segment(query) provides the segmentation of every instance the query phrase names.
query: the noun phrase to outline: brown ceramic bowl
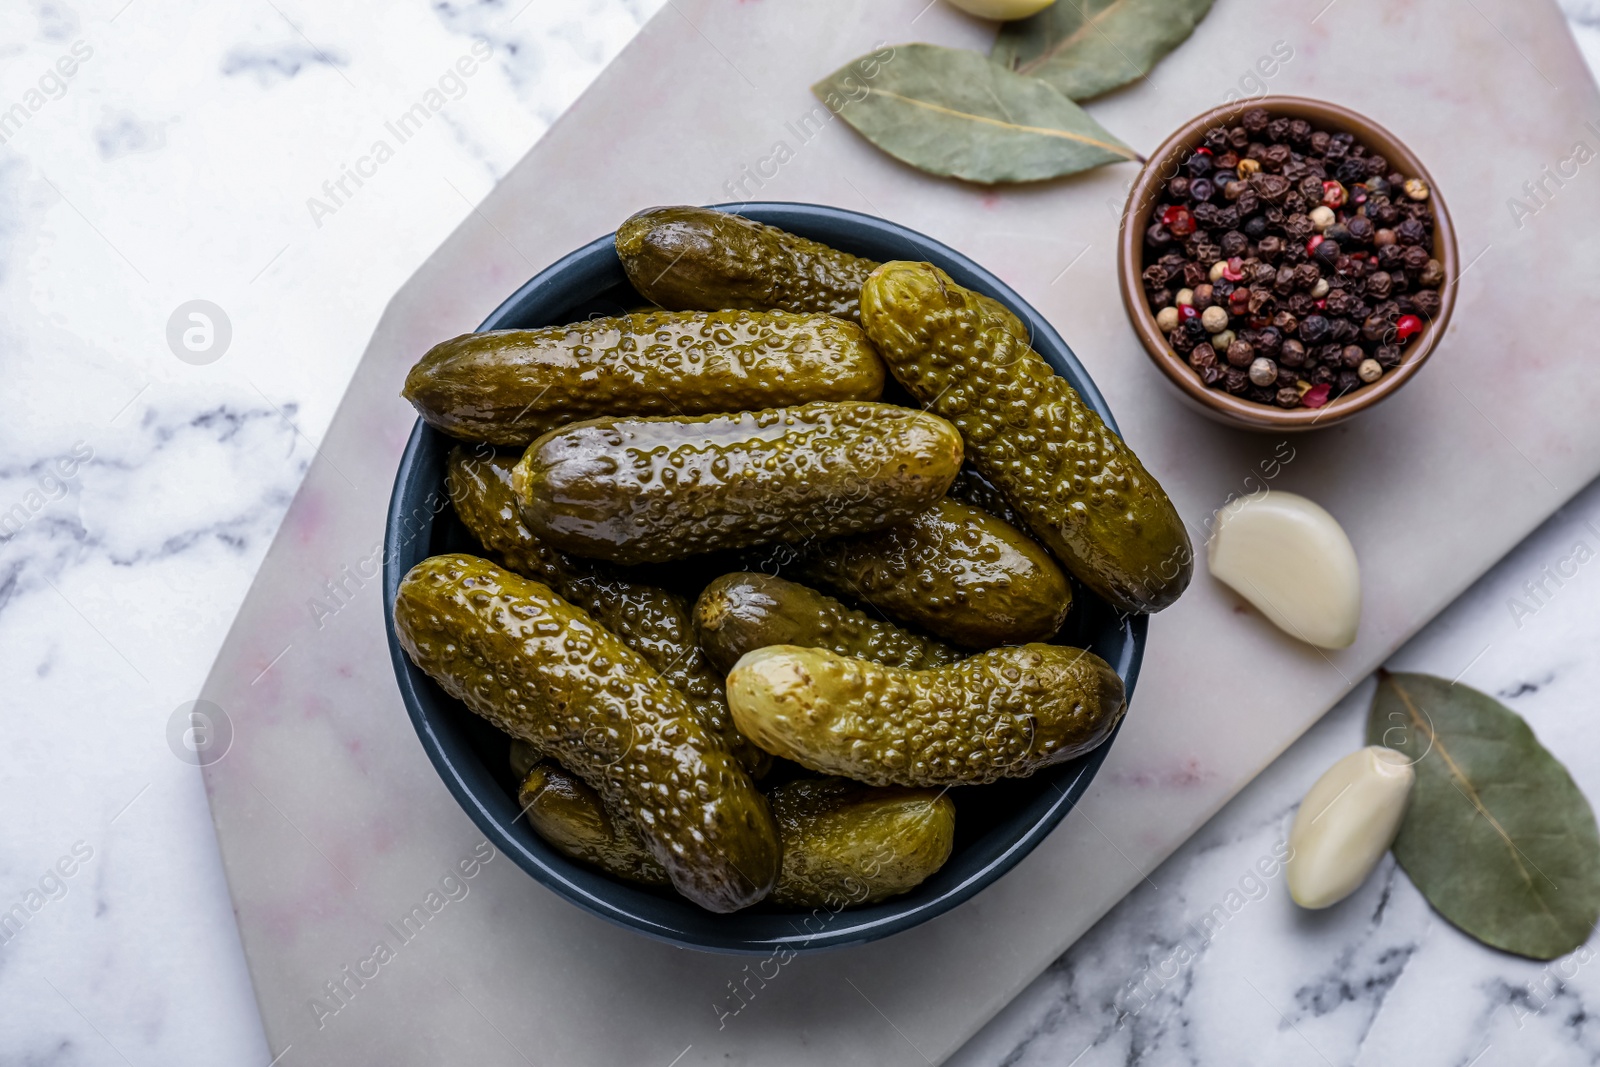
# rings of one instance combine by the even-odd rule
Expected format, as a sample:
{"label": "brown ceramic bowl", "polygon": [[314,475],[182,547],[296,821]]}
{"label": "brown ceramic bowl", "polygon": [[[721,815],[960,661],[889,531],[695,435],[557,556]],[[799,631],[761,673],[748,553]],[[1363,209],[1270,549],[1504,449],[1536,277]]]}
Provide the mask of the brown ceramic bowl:
{"label": "brown ceramic bowl", "polygon": [[[1152,360],[1192,406],[1209,417],[1236,427],[1260,431],[1293,432],[1327,427],[1370,408],[1398,390],[1418,372],[1445,333],[1453,309],[1459,264],[1454,228],[1436,182],[1421,161],[1389,131],[1361,115],[1335,104],[1289,96],[1264,96],[1213,109],[1190,120],[1154,151],[1131,189],[1119,238],[1119,276],[1123,299],[1132,325]],[[1235,125],[1239,114],[1252,107],[1262,107],[1274,115],[1305,119],[1318,128],[1353,134],[1359,142],[1390,160],[1392,169],[1428,182],[1435,220],[1433,256],[1443,264],[1447,280],[1438,315],[1406,345],[1403,365],[1386,373],[1378,382],[1359,388],[1316,409],[1285,409],[1248,400],[1204,385],[1185,359],[1170,348],[1146,300],[1141,279],[1145,234],[1162,187],[1201,142],[1206,131],[1220,124]]]}

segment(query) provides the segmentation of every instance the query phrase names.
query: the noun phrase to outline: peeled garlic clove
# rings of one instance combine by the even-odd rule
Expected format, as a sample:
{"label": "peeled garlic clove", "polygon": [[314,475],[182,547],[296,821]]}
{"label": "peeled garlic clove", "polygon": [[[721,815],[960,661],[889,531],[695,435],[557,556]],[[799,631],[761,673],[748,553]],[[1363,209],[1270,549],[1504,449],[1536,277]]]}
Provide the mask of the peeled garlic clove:
{"label": "peeled garlic clove", "polygon": [[1355,641],[1361,609],[1360,573],[1354,550],[1342,527],[1326,510],[1300,495],[1275,490],[1231,502],[1220,513],[1207,552],[1210,573],[1244,597],[1282,630],[1312,645],[1332,649],[1346,648]]}
{"label": "peeled garlic clove", "polygon": [[1007,21],[1028,17],[1050,6],[1056,0],[949,0],[954,6],[973,15],[984,18]]}
{"label": "peeled garlic clove", "polygon": [[1340,759],[1314,784],[1302,802],[1289,835],[1290,854],[1285,877],[1294,902],[1309,909],[1325,908],[1345,898],[1359,887],[1392,844],[1408,806],[1415,773],[1406,756],[1383,746],[1369,746]]}

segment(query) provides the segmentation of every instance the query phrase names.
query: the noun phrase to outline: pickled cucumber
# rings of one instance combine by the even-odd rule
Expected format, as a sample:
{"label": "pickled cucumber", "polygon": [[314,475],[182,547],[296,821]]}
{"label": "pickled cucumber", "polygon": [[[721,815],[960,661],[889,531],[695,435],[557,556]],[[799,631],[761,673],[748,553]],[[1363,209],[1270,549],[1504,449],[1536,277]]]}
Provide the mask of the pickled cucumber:
{"label": "pickled cucumber", "polygon": [[648,885],[669,885],[667,872],[647,848],[637,829],[625,821],[611,819],[597,793],[576,776],[552,761],[542,761],[532,767],[520,785],[518,796],[529,823],[539,836],[569,858],[588,864],[619,878]]}
{"label": "pickled cucumber", "polygon": [[555,427],[598,416],[644,414],[693,414],[783,406],[819,400],[876,400],[885,382],[884,367],[856,324],[817,314],[798,315],[780,311],[715,310],[708,312],[669,312],[656,310],[539,329],[466,334],[435,346],[410,370],[402,394],[431,426],[462,440],[522,446]]}
{"label": "pickled cucumber", "polygon": [[622,224],[616,234],[616,249],[629,279],[641,294],[665,308],[684,309],[739,308],[818,312],[857,320],[861,287],[875,263],[737,215],[702,207],[658,207],[637,213]]}
{"label": "pickled cucumber", "polygon": [[486,450],[481,454],[457,445],[448,459],[446,480],[452,504],[459,518],[477,540],[514,572],[549,585],[560,596],[579,607],[654,667],[667,683],[686,696],[706,726],[724,740],[747,771],[759,778],[770,768],[771,757],[738,734],[727,708],[723,686],[724,671],[712,672],[696,641],[689,604],[678,594],[617,574],[612,567],[566,554],[535,537],[522,522],[510,481],[515,458]]}
{"label": "pickled cucumber", "polygon": [[1172,604],[1188,585],[1193,572],[1193,553],[1186,530],[1170,500],[1128,447],[1039,355],[1019,340],[970,292],[928,263],[893,262],[876,269],[862,288],[862,323],[900,384],[934,412],[952,420],[960,430],[973,465],[998,487],[1048,549],[1082,582],[1121,611],[1154,612]]}
{"label": "pickled cucumber", "polygon": [[740,730],[762,748],[821,773],[842,775],[868,784],[922,787],[988,783],[1006,777],[1022,777],[1090,751],[1107,739],[1124,712],[1124,686],[1110,666],[1090,652],[1056,645],[1030,644],[992,650],[955,664],[924,671],[906,671],[817,649],[775,645],[746,654],[728,677],[729,703]]}
{"label": "pickled cucumber", "polygon": [[[943,865],[953,848],[954,805],[947,795],[929,790],[875,789],[837,778],[795,780],[780,786],[768,797],[781,844],[781,868],[768,902],[789,907],[847,906],[876,902],[914,888]],[[630,823],[610,817],[598,793],[554,762],[544,761],[533,767],[519,788],[519,799],[535,832],[564,855],[625,880],[647,885],[668,885],[668,876]]]}
{"label": "pickled cucumber", "polygon": [[509,764],[513,772],[519,780],[524,779],[541,760],[542,756],[536,746],[521,738],[513,738],[509,750]]}
{"label": "pickled cucumber", "polygon": [[851,600],[871,605],[904,624],[918,628],[964,648],[980,649],[1047,638],[1058,632],[1071,606],[1071,588],[1064,573],[1042,548],[1014,527],[976,507],[947,498],[904,523],[877,532],[824,543],[803,555],[795,573]]}
{"label": "pickled cucumber", "polygon": [[[713,310],[726,308],[753,309],[777,308],[797,313],[823,313],[859,322],[862,285],[880,264],[742,216],[700,207],[678,206],[647,209],[627,219],[616,233],[615,246],[629,279],[640,293],[664,308]],[[1030,331],[1010,310],[983,294],[974,294],[1020,340],[1031,342]]]}
{"label": "pickled cucumber", "polygon": [[879,529],[912,517],[942,497],[961,465],[961,441],[954,427],[940,418],[896,405],[862,402],[822,402],[765,411],[685,418],[628,418],[593,420],[547,434],[531,445],[514,470],[513,483],[525,522],[538,537],[575,554],[625,563],[655,562],[770,542],[792,542]]}
{"label": "pickled cucumber", "polygon": [[783,848],[780,876],[769,898],[771,904],[802,908],[872,904],[912,889],[944,865],[954,845],[955,805],[943,791],[872,788],[839,778],[798,779],[777,787],[768,797]]}
{"label": "pickled cucumber", "polygon": [[949,492],[951,498],[981,509],[1009,524],[1020,529],[1027,529],[1027,523],[998,489],[971,464],[967,462],[958,474]]}
{"label": "pickled cucumber", "polygon": [[779,644],[814,647],[908,669],[923,669],[957,661],[962,654],[942,642],[910,632],[846,606],[839,601],[798,583],[755,572],[736,572],[717,579],[704,588],[694,607],[694,624],[700,646],[713,667],[725,675],[744,654],[758,648]]}
{"label": "pickled cucumber", "polygon": [[705,727],[691,705],[634,651],[548,587],[473,557],[447,554],[422,561],[403,578],[393,607],[395,635],[414,663],[451,695],[504,731],[528,741],[578,775],[601,796],[607,809],[631,819],[681,895],[712,911],[729,912],[759,901],[770,890],[780,865],[776,831],[765,801],[722,740]]}

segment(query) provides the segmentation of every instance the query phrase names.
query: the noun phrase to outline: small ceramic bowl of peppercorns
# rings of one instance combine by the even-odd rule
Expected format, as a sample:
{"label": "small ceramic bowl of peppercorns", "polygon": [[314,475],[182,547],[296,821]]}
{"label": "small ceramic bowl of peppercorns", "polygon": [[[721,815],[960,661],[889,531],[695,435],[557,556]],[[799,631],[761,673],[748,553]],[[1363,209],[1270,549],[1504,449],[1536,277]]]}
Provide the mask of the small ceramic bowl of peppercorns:
{"label": "small ceramic bowl of peppercorns", "polygon": [[1273,96],[1215,109],[1188,122],[1153,153],[1131,191],[1119,247],[1120,282],[1130,319],[1155,364],[1202,413],[1238,427],[1281,432],[1327,427],[1374,405],[1415,375],[1445,332],[1453,307],[1458,261],[1453,229],[1438,190],[1420,160],[1388,131],[1349,109],[1309,99]]}

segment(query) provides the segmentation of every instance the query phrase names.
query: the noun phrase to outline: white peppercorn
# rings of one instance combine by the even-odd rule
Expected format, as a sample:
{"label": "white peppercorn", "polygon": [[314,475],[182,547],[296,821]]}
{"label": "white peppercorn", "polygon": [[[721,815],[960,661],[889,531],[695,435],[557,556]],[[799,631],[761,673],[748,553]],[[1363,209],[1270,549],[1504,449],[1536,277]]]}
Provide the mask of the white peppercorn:
{"label": "white peppercorn", "polygon": [[1175,304],[1179,306],[1192,306],[1194,294],[1192,289],[1187,288],[1183,288],[1177,291],[1175,298]]}
{"label": "white peppercorn", "polygon": [[1277,380],[1278,369],[1275,363],[1270,359],[1265,357],[1256,357],[1250,365],[1249,370],[1250,381],[1257,386],[1265,386],[1273,384]]}
{"label": "white peppercorn", "polygon": [[1309,218],[1317,232],[1323,232],[1336,222],[1337,216],[1333,209],[1325,205],[1319,205],[1309,212]]}
{"label": "white peppercorn", "polygon": [[1221,332],[1214,335],[1211,339],[1211,343],[1216,350],[1223,353],[1229,347],[1236,338],[1235,332],[1229,329],[1226,329]]}
{"label": "white peppercorn", "polygon": [[1202,324],[1209,333],[1216,334],[1228,329],[1229,315],[1226,309],[1219,305],[1213,305],[1200,314]]}
{"label": "white peppercorn", "polygon": [[1366,358],[1357,366],[1357,373],[1362,382],[1370,384],[1382,377],[1384,370],[1381,364],[1376,359]]}
{"label": "white peppercorn", "polygon": [[1164,334],[1170,333],[1178,327],[1180,320],[1180,313],[1176,307],[1168,306],[1160,310],[1156,316],[1156,323],[1159,330]]}

